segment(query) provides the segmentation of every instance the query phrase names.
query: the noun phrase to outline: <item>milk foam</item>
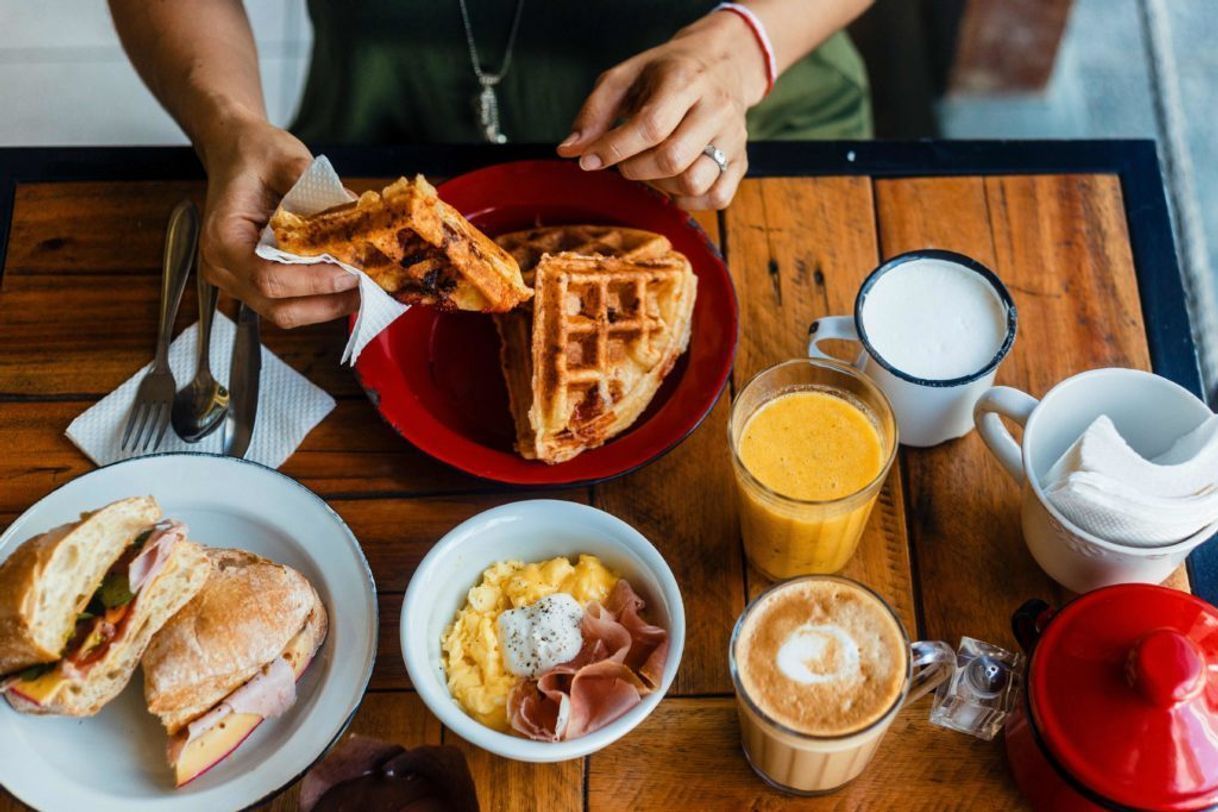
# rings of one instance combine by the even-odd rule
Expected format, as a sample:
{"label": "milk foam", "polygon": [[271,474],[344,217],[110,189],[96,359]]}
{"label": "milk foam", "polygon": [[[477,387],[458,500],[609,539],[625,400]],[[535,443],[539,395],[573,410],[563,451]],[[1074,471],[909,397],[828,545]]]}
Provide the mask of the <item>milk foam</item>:
{"label": "milk foam", "polygon": [[926,258],[905,262],[882,275],[868,291],[861,312],[863,327],[876,354],[891,366],[909,375],[930,380],[948,380],[970,375],[983,369],[995,356],[1005,340],[1007,328],[1004,305],[988,281],[971,270],[945,260]]}
{"label": "milk foam", "polygon": [[852,680],[860,674],[860,654],[856,642],[844,629],[832,624],[809,624],[798,627],[789,634],[777,652],[775,659],[780,671],[790,680],[803,684],[833,683]]}

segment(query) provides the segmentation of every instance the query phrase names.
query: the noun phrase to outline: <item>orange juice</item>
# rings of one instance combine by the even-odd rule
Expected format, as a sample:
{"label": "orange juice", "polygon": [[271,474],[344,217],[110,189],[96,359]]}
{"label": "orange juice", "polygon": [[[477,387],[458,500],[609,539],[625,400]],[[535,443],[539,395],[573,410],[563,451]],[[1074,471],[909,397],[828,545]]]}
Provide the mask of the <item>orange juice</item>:
{"label": "orange juice", "polygon": [[891,460],[892,438],[885,439],[876,420],[860,402],[845,392],[819,387],[784,391],[759,405],[747,418],[736,439],[740,498],[742,533],[749,562],[771,578],[788,578],[803,574],[839,571],[853,554],[880,488],[881,475]]}
{"label": "orange juice", "polygon": [[746,423],[740,442],[740,457],[745,466],[763,485],[785,496],[804,501],[829,501],[848,496],[862,489],[874,479],[883,465],[883,448],[876,425],[860,408],[841,397],[823,390],[804,390],[781,395],[761,406]]}

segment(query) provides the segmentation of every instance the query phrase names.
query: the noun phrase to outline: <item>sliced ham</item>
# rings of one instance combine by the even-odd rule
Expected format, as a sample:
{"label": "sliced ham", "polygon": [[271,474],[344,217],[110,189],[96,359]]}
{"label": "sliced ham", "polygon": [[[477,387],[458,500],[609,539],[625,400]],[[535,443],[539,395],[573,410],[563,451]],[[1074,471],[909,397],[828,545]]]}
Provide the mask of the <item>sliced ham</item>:
{"label": "sliced ham", "polygon": [[652,691],[657,688],[661,681],[669,644],[667,632],[663,628],[646,623],[640,615],[645,603],[624,579],[618,581],[607,600],[606,607],[629,632],[631,639],[631,646],[624,663],[639,675]]}
{"label": "sliced ham", "polygon": [[228,716],[235,714],[253,714],[265,719],[279,716],[291,707],[296,699],[295,672],[283,657],[278,657],[249,680],[236,689],[209,711],[193,721],[183,730],[171,738],[168,747],[168,757],[171,764],[175,763],[186,746],[213,728]]}
{"label": "sliced ham", "polygon": [[188,529],[184,524],[175,520],[165,520],[154,526],[151,534],[138,555],[130,564],[128,570],[128,581],[130,593],[135,594],[144,585],[155,577],[165,565],[174,544],[186,540]]}
{"label": "sliced ham", "polygon": [[609,724],[626,713],[659,686],[668,649],[667,631],[642,621],[640,613],[645,605],[626,580],[620,578],[603,605],[594,601],[586,606],[582,627],[585,643],[579,654],[571,661],[554,667],[537,679],[524,681],[515,687],[508,699],[509,719],[514,730],[532,739],[547,741],[569,740],[588,734]]}
{"label": "sliced ham", "polygon": [[295,674],[292,668],[283,657],[278,657],[257,675],[232,693],[225,701],[233,708],[233,712],[253,714],[266,718],[278,717],[292,706],[296,699],[296,689]]}

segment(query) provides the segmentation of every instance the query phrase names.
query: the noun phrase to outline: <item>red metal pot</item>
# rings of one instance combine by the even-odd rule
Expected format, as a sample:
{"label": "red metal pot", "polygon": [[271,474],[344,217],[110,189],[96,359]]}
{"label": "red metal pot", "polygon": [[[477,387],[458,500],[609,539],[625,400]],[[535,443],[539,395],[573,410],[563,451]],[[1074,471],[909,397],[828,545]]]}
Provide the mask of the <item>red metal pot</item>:
{"label": "red metal pot", "polygon": [[1056,613],[1040,600],[1027,601],[1011,618],[1016,637],[1030,658],[1024,694],[1004,729],[1008,758],[1021,791],[1037,810],[1200,810],[1218,806],[1218,609],[1187,593],[1153,585],[1125,584],[1096,590],[1076,599]]}

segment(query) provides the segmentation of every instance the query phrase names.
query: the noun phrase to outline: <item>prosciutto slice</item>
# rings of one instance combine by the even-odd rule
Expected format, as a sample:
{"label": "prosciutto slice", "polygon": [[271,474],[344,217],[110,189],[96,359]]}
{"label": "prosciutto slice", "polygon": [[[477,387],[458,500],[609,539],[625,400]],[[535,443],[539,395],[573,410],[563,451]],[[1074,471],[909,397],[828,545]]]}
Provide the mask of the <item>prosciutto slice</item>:
{"label": "prosciutto slice", "polygon": [[159,523],[153,527],[152,533],[135,559],[132,560],[128,568],[128,577],[129,589],[133,594],[138,592],[140,588],[155,577],[165,565],[174,544],[187,538],[187,526],[175,520],[166,520]]}
{"label": "prosciutto slice", "polygon": [[296,698],[294,670],[283,657],[278,657],[249,680],[235,690],[209,711],[196,719],[171,739],[168,746],[169,763],[174,764],[186,746],[213,728],[224,719],[233,714],[251,714],[266,718],[273,718],[282,714],[294,704]]}
{"label": "prosciutto slice", "polygon": [[665,629],[645,623],[639,615],[645,605],[625,579],[619,579],[604,604],[593,601],[586,606],[582,627],[584,646],[574,659],[551,669],[536,680],[528,680],[517,685],[508,699],[509,719],[514,730],[532,739],[550,741],[574,739],[606,726],[626,713],[659,686],[668,652],[668,637]]}

